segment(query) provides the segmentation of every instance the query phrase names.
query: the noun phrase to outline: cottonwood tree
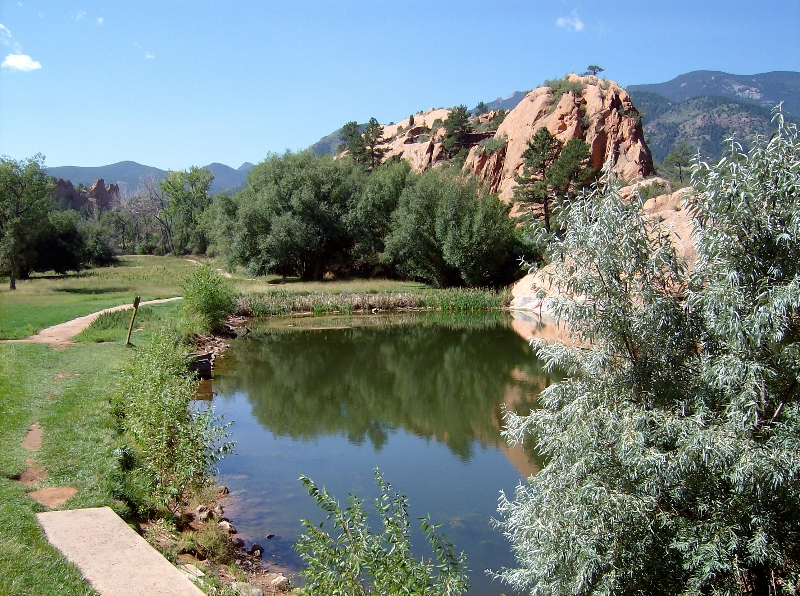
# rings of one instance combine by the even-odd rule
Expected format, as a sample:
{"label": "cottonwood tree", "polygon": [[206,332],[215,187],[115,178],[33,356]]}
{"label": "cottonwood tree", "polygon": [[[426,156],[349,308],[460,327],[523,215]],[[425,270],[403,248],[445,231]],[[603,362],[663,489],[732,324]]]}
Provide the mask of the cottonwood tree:
{"label": "cottonwood tree", "polygon": [[5,157],[0,158],[0,260],[4,266],[8,268],[10,276],[10,290],[16,290],[16,280],[20,274],[21,254],[27,243],[27,239],[35,233],[40,223],[47,219],[47,214],[54,206],[51,197],[52,183],[45,170],[44,158],[40,153],[30,158],[18,161]]}
{"label": "cottonwood tree", "polygon": [[181,254],[192,251],[203,253],[207,246],[207,241],[199,226],[200,219],[204,210],[209,206],[211,201],[209,191],[214,175],[206,167],[200,168],[192,165],[188,170],[178,171],[169,171],[165,177],[158,183],[167,206],[163,213],[171,221],[171,235],[173,243],[173,250]]}
{"label": "cottonwood tree", "polygon": [[779,130],[771,139],[758,139],[747,156],[736,143],[717,165],[698,164],[693,177],[695,197],[690,204],[698,259],[694,272],[688,271],[658,220],[644,217],[639,207],[620,199],[610,181],[571,203],[565,235],[553,247],[566,258],[554,261],[552,281],[560,293],[547,304],[571,333],[571,343],[537,340],[532,343],[548,369],[564,370],[568,378],[545,389],[540,396],[541,408],[526,416],[507,414],[505,435],[512,443],[532,439],[549,462],[543,470],[519,486],[512,498],[501,494],[499,526],[510,540],[518,565],[497,575],[516,588],[535,594],[795,594],[800,576],[800,302],[800,145],[796,128],[784,124],[779,114]]}

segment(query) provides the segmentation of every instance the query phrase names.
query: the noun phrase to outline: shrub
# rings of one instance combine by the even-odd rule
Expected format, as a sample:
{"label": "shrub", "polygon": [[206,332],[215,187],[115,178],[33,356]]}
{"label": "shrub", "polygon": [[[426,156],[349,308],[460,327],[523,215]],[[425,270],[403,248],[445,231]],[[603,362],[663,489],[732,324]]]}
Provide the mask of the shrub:
{"label": "shrub", "polygon": [[208,266],[201,265],[195,271],[182,285],[183,293],[184,313],[190,328],[202,333],[208,332],[219,326],[233,311],[236,297],[236,292],[230,282]]}
{"label": "shrub", "polygon": [[637,207],[621,200],[611,184],[571,204],[565,236],[554,245],[553,280],[557,297],[546,305],[570,329],[571,343],[537,340],[533,344],[548,369],[567,370],[568,378],[545,389],[539,398],[542,407],[527,416],[508,415],[505,436],[516,442],[529,434],[549,461],[543,471],[518,487],[513,500],[501,496],[502,529],[511,541],[519,566],[499,574],[509,583],[532,594],[795,594],[800,576],[800,456],[800,141],[796,129],[781,122],[774,137],[757,139],[748,155],[734,142],[719,164],[696,164],[692,182],[696,194],[690,203],[698,258],[694,272],[688,272],[659,222],[645,219]]}
{"label": "shrub", "polygon": [[122,474],[122,493],[126,489],[137,494],[133,499],[142,508],[157,509],[164,506],[174,514],[191,492],[206,485],[217,461],[233,450],[233,444],[224,441],[228,424],[219,424],[220,417],[213,415],[213,408],[197,409],[191,404],[196,394],[198,382],[195,376],[188,374],[185,352],[172,335],[162,330],[154,334],[148,346],[135,354],[131,365],[122,376],[121,391],[115,406],[116,414],[123,432],[123,444],[116,452]]}
{"label": "shrub", "polygon": [[501,138],[494,137],[490,137],[482,140],[478,145],[480,152],[486,155],[490,155],[504,149],[508,142],[507,136],[503,135]]}
{"label": "shrub", "polygon": [[421,526],[435,557],[435,562],[413,558],[411,549],[406,496],[392,491],[391,485],[385,481],[376,467],[375,476],[381,494],[374,503],[383,527],[381,534],[370,533],[362,500],[351,494],[344,510],[337,500],[304,475],[300,479],[309,494],[333,522],[333,535],[307,520],[302,521],[305,531],[294,545],[307,567],[300,573],[307,579],[306,590],[311,594],[343,594],[363,596],[370,594],[417,594],[458,596],[468,589],[468,574],[465,554],[456,555],[451,544],[436,531],[440,526],[432,524],[429,517],[423,518]]}
{"label": "shrub", "polygon": [[584,83],[580,81],[572,81],[565,77],[562,78],[545,81],[545,86],[549,87],[553,94],[553,105],[557,104],[564,93],[571,93],[576,96],[580,96],[586,87]]}

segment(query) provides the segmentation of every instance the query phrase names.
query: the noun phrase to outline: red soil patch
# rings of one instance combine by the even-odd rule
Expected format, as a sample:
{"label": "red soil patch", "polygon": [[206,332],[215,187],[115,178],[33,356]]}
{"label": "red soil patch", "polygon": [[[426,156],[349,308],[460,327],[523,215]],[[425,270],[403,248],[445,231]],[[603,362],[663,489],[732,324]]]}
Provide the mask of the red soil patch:
{"label": "red soil patch", "polygon": [[37,450],[41,447],[42,437],[42,430],[38,422],[34,422],[31,426],[28,432],[22,442],[23,447],[30,450]]}
{"label": "red soil patch", "polygon": [[14,478],[14,480],[27,486],[33,486],[48,478],[48,471],[40,466],[34,465],[33,460],[28,460],[28,468]]}
{"label": "red soil patch", "polygon": [[52,508],[60,506],[72,497],[77,493],[77,488],[73,487],[49,487],[27,493],[30,497],[44,505]]}

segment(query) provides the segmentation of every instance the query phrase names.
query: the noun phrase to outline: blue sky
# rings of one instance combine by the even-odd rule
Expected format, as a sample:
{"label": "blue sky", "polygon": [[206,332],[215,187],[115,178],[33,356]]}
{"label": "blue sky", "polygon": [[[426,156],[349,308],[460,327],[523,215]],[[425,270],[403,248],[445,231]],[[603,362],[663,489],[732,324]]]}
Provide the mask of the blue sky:
{"label": "blue sky", "polygon": [[303,149],[349,120],[397,121],[418,110],[491,100],[596,63],[622,85],[662,82],[689,71],[704,69],[746,74],[779,70],[800,70],[800,1],[640,1],[570,2],[558,0],[406,1],[171,1],[1,1],[0,18],[0,153],[18,159],[42,152],[48,165],[98,166],[128,159],[169,170],[217,162],[237,167],[245,161],[258,162],[269,153]]}

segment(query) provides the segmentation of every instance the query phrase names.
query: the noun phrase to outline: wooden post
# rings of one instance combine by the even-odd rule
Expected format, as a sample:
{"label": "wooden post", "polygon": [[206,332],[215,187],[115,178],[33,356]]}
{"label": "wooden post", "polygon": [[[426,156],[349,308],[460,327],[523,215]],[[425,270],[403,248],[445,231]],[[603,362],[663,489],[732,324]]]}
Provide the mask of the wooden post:
{"label": "wooden post", "polygon": [[140,302],[140,296],[136,295],[133,305],[133,312],[130,323],[128,331],[125,345],[130,345],[130,339],[134,324],[135,319],[138,309]]}

